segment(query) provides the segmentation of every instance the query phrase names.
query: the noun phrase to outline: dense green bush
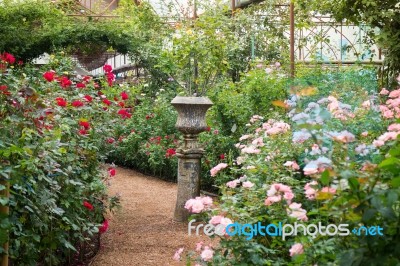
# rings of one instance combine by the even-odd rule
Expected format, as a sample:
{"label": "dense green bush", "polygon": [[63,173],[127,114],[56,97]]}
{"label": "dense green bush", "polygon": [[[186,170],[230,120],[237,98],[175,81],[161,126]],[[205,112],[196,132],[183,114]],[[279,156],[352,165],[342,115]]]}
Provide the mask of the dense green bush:
{"label": "dense green bush", "polygon": [[114,173],[102,168],[100,164],[102,158],[98,148],[113,132],[113,124],[123,123],[118,104],[112,102],[110,106],[106,105],[97,84],[88,77],[76,77],[63,66],[65,58],[54,58],[51,66],[62,65],[58,68],[51,69],[46,66],[41,70],[30,66],[16,67],[8,60],[1,60],[4,67],[0,75],[0,118],[2,122],[0,126],[0,172],[1,180],[0,191],[5,192],[7,180],[10,184],[10,199],[0,197],[0,204],[10,206],[9,217],[1,213],[0,232],[0,243],[4,243],[8,233],[10,237],[10,259],[17,265],[58,265],[73,261],[81,255],[80,243],[95,241],[97,233],[106,231],[108,224],[103,215],[117,203],[117,197],[109,198],[106,193],[106,182]]}
{"label": "dense green bush", "polygon": [[[221,198],[210,208],[198,202],[203,199],[193,199],[185,205],[188,209],[201,214],[191,217],[214,225],[233,226],[217,236],[219,245],[198,244],[197,252],[189,252],[190,259],[201,265],[312,265],[317,263],[324,265],[398,265],[400,255],[399,211],[400,203],[399,155],[400,115],[400,88],[389,93],[385,88],[379,93],[383,96],[379,100],[375,91],[367,92],[360,89],[358,94],[344,90],[346,83],[340,83],[331,88],[330,94],[318,96],[318,90],[309,87],[297,88],[286,103],[291,106],[288,116],[265,120],[257,114],[250,119],[248,132],[239,139],[238,147],[240,154],[232,165],[216,165],[212,170],[221,186]],[[344,224],[349,230],[333,233],[332,226],[328,234],[324,231],[329,224],[337,225]],[[301,228],[296,233],[287,226],[296,223],[311,228],[306,235]],[[379,226],[383,229],[380,235],[372,230],[366,232],[362,226],[369,228]],[[277,226],[261,231],[260,224],[265,227],[270,224]],[[282,225],[286,238],[275,229]],[[247,224],[248,228],[238,228],[239,224]],[[256,225],[264,235],[257,232]],[[319,227],[323,233],[315,231]]]}

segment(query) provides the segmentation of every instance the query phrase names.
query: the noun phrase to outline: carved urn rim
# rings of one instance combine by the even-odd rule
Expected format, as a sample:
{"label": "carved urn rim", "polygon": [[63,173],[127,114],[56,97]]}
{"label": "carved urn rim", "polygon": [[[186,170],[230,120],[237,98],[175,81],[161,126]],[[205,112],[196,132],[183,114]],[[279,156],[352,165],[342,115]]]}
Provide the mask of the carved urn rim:
{"label": "carved urn rim", "polygon": [[207,97],[201,96],[203,97],[184,96],[176,96],[171,102],[172,105],[201,105],[212,106],[213,104],[211,100]]}

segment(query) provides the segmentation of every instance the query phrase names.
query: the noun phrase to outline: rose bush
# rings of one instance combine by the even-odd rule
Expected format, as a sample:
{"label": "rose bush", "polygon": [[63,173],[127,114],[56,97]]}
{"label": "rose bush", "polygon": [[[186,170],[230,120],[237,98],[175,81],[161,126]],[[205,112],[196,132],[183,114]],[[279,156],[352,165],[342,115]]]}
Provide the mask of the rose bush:
{"label": "rose bush", "polygon": [[[99,165],[104,158],[99,152],[98,146],[114,135],[114,123],[124,123],[125,119],[117,114],[121,108],[108,92],[100,90],[108,88],[109,84],[105,81],[98,85],[89,77],[80,77],[66,71],[65,58],[53,57],[53,61],[42,69],[29,66],[17,67],[8,58],[0,62],[5,66],[0,73],[0,118],[2,122],[0,126],[0,171],[1,181],[0,190],[4,192],[8,181],[10,185],[11,198],[0,197],[1,206],[9,206],[11,213],[7,216],[2,212],[0,226],[1,232],[0,242],[5,243],[9,234],[10,244],[9,254],[11,261],[17,265],[49,264],[57,265],[78,260],[83,254],[82,243],[91,242],[98,233],[107,231],[108,222],[104,215],[108,209],[113,209],[118,202],[118,197],[108,197],[106,193],[107,183],[112,176]],[[125,109],[129,110],[130,102],[126,98]],[[102,103],[106,99],[110,99],[111,105]]]}
{"label": "rose bush", "polygon": [[[209,223],[226,218],[235,223],[252,225],[240,234],[226,234],[219,237],[219,244],[213,247],[212,259],[202,257],[201,250],[189,253],[189,257],[200,265],[323,265],[334,264],[359,265],[395,265],[399,263],[400,251],[398,244],[400,238],[399,223],[400,192],[399,165],[399,125],[400,89],[390,92],[385,89],[380,92],[385,98],[379,99],[377,93],[367,92],[359,86],[347,93],[338,85],[327,94],[308,84],[292,88],[290,98],[279,106],[289,108],[288,115],[267,119],[257,115],[250,120],[249,130],[236,145],[240,153],[232,165],[217,166],[213,173],[222,184],[220,200],[207,210],[196,216]],[[344,236],[313,233],[306,235],[301,232],[283,240],[281,236],[255,235],[252,226],[274,224],[293,224],[297,222],[306,225],[348,224],[349,234]],[[383,228],[383,236],[352,233],[352,228],[376,226]]]}

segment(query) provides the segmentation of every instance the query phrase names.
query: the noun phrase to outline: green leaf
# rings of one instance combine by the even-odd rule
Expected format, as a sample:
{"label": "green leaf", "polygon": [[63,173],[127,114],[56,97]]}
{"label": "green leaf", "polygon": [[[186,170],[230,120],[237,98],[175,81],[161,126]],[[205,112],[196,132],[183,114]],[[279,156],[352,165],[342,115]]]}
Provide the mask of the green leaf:
{"label": "green leaf", "polygon": [[393,178],[390,182],[390,183],[392,187],[396,188],[400,187],[400,177],[395,177],[397,178]]}
{"label": "green leaf", "polygon": [[367,222],[373,218],[377,212],[377,210],[375,209],[367,209],[364,213],[362,218],[364,222]]}
{"label": "green leaf", "polygon": [[323,186],[324,184],[325,186],[329,184],[330,180],[330,174],[328,170],[325,170],[322,174],[320,179],[319,180]]}

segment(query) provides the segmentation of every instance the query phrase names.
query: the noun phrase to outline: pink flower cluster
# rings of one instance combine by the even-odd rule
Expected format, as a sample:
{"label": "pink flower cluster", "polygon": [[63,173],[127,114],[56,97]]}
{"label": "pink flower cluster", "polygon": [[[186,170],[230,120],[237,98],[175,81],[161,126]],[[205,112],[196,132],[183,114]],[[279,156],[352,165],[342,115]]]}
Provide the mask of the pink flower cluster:
{"label": "pink flower cluster", "polygon": [[225,169],[228,165],[225,163],[221,163],[211,169],[210,172],[211,176],[214,177],[218,174],[217,173],[223,169]]}
{"label": "pink flower cluster", "polygon": [[267,192],[267,197],[265,200],[264,205],[269,206],[273,204],[282,200],[282,195],[288,204],[290,204],[292,199],[294,198],[294,195],[290,187],[286,185],[284,185],[280,183],[274,183],[276,184],[272,184],[270,188]]}
{"label": "pink flower cluster", "polygon": [[297,243],[293,245],[292,246],[289,251],[290,252],[290,256],[292,257],[296,255],[299,255],[304,253],[304,248],[302,244],[298,243]]}
{"label": "pink flower cluster", "polygon": [[338,133],[335,132],[333,135],[333,139],[339,142],[346,143],[354,142],[355,140],[355,136],[351,133],[346,130]]}
{"label": "pink flower cluster", "polygon": [[303,221],[307,221],[308,219],[307,215],[307,211],[301,208],[301,205],[303,204],[297,203],[291,203],[289,206],[289,208],[287,210],[289,216],[297,219]]}
{"label": "pink flower cluster", "polygon": [[400,118],[400,88],[396,90],[390,92],[384,88],[383,88],[381,92],[380,93],[381,95],[385,95],[389,94],[388,96],[389,98],[385,103],[384,105],[380,105],[379,108],[381,112],[383,117],[387,119],[398,118]]}
{"label": "pink flower cluster", "polygon": [[260,121],[264,119],[264,117],[257,115],[253,115],[250,120],[250,123],[254,123],[258,121]]}
{"label": "pink flower cluster", "polygon": [[291,128],[290,125],[282,121],[278,121],[271,119],[270,119],[266,122],[268,123],[263,123],[262,128],[265,132],[266,135],[274,135],[288,132],[290,129]]}
{"label": "pink flower cluster", "polygon": [[261,150],[256,148],[257,147],[251,146],[247,146],[249,147],[244,147],[241,151],[242,153],[253,154],[258,154],[262,151]]}
{"label": "pink flower cluster", "polygon": [[[230,181],[226,183],[226,186],[230,188],[235,188],[239,185],[241,181],[239,179],[235,179],[237,180]],[[244,181],[242,184],[243,188],[250,188],[254,186],[254,183],[253,183],[249,181]]]}
{"label": "pink flower cluster", "polygon": [[218,216],[214,216],[210,219],[209,224],[211,224],[217,226],[216,229],[217,230],[219,235],[227,235],[226,231],[226,227],[231,224],[233,224],[233,222],[232,220],[221,215],[216,215]]}
{"label": "pink flower cluster", "polygon": [[300,168],[296,161],[287,161],[284,165],[284,166],[289,167],[294,170],[299,170]]}
{"label": "pink flower cluster", "polygon": [[332,113],[333,117],[338,119],[344,121],[348,120],[349,118],[353,118],[356,116],[351,111],[349,108],[343,108],[343,104],[334,97],[332,96],[330,96],[326,99],[328,99],[329,103],[327,107],[330,112]]}
{"label": "pink flower cluster", "polygon": [[331,160],[327,158],[322,156],[323,157],[319,157],[317,160],[313,161],[310,161],[303,169],[304,174],[307,175],[311,175],[323,172],[326,168],[331,167],[332,162]]}
{"label": "pink flower cluster", "polygon": [[316,196],[316,191],[317,193],[316,186],[319,184],[315,181],[311,181],[313,182],[306,183],[305,187],[304,185],[305,194],[307,199],[314,200]]}
{"label": "pink flower cluster", "polygon": [[206,209],[208,209],[212,206],[213,202],[212,198],[207,196],[205,197],[197,197],[194,199],[189,199],[185,204],[184,208],[188,210],[189,212],[194,213],[199,213]]}
{"label": "pink flower cluster", "polygon": [[390,132],[386,132],[382,135],[378,137],[378,139],[373,141],[373,145],[376,147],[380,147],[384,145],[385,143],[386,142],[390,140],[396,140],[398,135],[400,134],[400,124],[398,124],[394,123],[396,124],[392,124],[388,127],[388,131]]}

